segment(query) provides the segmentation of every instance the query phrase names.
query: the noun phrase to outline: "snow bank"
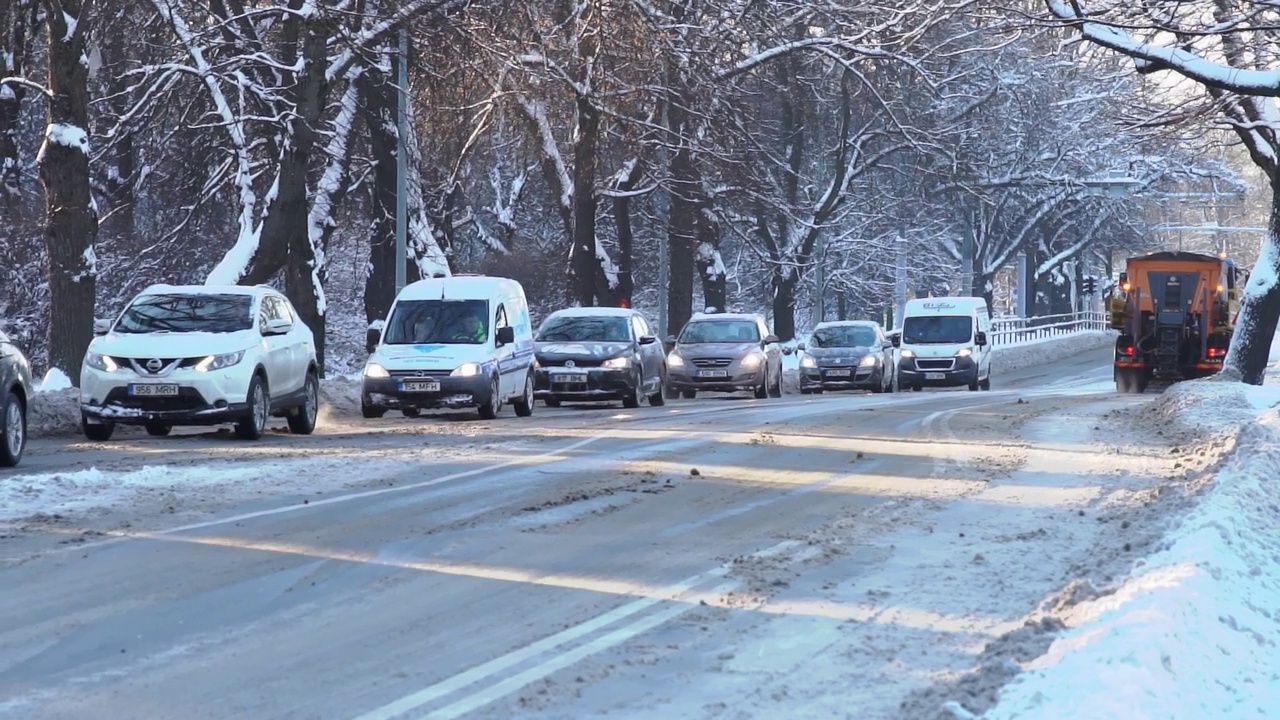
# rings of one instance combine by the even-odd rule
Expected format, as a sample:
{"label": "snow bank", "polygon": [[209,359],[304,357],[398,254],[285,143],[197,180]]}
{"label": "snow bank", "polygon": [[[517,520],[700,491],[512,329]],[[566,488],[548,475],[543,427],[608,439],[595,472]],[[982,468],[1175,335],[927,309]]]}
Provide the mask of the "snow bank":
{"label": "snow bank", "polygon": [[1274,611],[1280,588],[1280,507],[1274,487],[1280,470],[1280,388],[1203,380],[1179,383],[1154,404],[1161,417],[1204,431],[1234,430],[1237,443],[1197,505],[1169,533],[1156,553],[1136,562],[1132,572],[1108,593],[1075,606],[1064,618],[1071,629],[1060,636],[1003,691],[996,706],[983,716],[989,720],[1084,717],[1100,720],[1154,718],[1165,720],[1268,716],[1280,694],[1280,614]]}
{"label": "snow bank", "polygon": [[50,392],[67,390],[73,387],[73,383],[66,373],[57,368],[52,368],[46,374],[36,389],[36,392]]}
{"label": "snow bank", "polygon": [[993,368],[998,372],[1010,371],[1054,363],[1066,357],[1095,349],[1114,345],[1116,333],[1106,331],[1090,331],[1064,337],[1042,340],[1037,342],[1012,346],[993,347]]}

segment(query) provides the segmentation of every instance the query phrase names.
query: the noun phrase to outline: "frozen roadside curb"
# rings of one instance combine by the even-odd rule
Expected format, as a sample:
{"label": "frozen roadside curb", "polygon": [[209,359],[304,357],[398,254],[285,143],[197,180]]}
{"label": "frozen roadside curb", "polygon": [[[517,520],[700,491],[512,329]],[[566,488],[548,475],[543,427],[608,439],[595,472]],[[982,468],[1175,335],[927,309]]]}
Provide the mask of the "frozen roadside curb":
{"label": "frozen roadside curb", "polygon": [[1280,389],[1273,386],[1253,387],[1210,380],[1181,383],[1169,389],[1153,408],[1160,418],[1209,433],[1227,431],[1235,436],[1235,447],[1218,468],[1217,476],[1152,554],[1135,562],[1131,572],[1105,593],[1074,605],[1060,616],[1069,629],[1055,638],[1044,654],[1022,665],[1024,671],[1002,690],[996,705],[981,717],[991,720],[1081,717],[1109,720],[1265,716],[1280,691],[1280,615],[1268,610],[1280,589],[1280,505],[1273,488],[1280,469]]}

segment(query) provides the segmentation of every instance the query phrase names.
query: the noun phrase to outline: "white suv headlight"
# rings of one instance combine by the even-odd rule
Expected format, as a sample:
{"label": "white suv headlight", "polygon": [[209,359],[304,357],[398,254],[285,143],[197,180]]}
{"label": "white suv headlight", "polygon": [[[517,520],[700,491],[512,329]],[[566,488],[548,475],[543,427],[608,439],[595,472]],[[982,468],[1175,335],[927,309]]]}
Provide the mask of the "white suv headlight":
{"label": "white suv headlight", "polygon": [[90,352],[85,355],[85,364],[94,369],[106,372],[115,372],[119,367],[111,357],[96,353]]}
{"label": "white suv headlight", "polygon": [[475,362],[468,362],[461,365],[451,372],[451,376],[458,377],[473,377],[479,375],[482,369],[479,363]]}
{"label": "white suv headlight", "polygon": [[390,377],[389,372],[381,365],[374,363],[368,363],[364,371],[364,377],[377,379],[388,378]]}
{"label": "white suv headlight", "polygon": [[208,356],[195,365],[195,369],[200,372],[206,372],[219,370],[236,365],[242,360],[245,354],[245,349],[237,352]]}
{"label": "white suv headlight", "polygon": [[626,368],[630,366],[630,359],[626,357],[619,357],[607,360],[602,363],[602,367],[615,369],[622,368]]}

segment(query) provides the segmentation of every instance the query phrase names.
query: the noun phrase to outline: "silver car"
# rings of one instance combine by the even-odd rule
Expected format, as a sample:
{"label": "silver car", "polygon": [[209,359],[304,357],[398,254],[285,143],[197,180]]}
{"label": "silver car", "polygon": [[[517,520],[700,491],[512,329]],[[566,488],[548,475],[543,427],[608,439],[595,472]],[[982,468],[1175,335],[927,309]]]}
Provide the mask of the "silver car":
{"label": "silver car", "polygon": [[826,390],[867,389],[877,393],[893,392],[895,368],[893,346],[878,323],[870,321],[835,321],[821,323],[815,327],[807,343],[800,343],[800,390],[802,394],[820,393]]}
{"label": "silver car", "polygon": [[678,337],[668,339],[674,346],[668,356],[669,377],[668,382],[669,393],[691,399],[699,392],[735,392],[749,390],[758,398],[782,397],[782,351],[777,337],[770,332],[763,317],[756,314],[724,314],[697,314],[685,326]]}

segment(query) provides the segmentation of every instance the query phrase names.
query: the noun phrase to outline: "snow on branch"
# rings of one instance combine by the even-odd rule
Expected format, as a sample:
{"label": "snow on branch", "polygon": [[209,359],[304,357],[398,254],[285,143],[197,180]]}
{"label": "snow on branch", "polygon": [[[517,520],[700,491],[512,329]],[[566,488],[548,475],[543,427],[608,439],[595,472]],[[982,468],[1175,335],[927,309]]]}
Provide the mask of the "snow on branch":
{"label": "snow on branch", "polygon": [[308,237],[313,255],[312,266],[312,280],[319,313],[323,315],[327,305],[322,283],[322,279],[327,260],[323,240],[326,228],[332,227],[337,223],[333,217],[335,196],[339,194],[348,172],[349,162],[348,147],[358,105],[358,68],[348,73],[346,85],[339,104],[339,111],[333,122],[333,133],[326,147],[327,163],[313,195],[314,199],[308,215]]}
{"label": "snow on branch", "polygon": [[717,73],[715,79],[722,80],[729,79],[749,71],[770,61],[801,50],[831,49],[843,49],[864,57],[896,60],[914,64],[906,58],[882,49],[857,44],[845,38],[835,37],[812,37],[785,43],[760,51]]}
{"label": "snow on branch", "polygon": [[1280,97],[1280,71],[1244,69],[1217,63],[1185,49],[1164,47],[1139,40],[1120,28],[1097,20],[1085,19],[1088,15],[1075,0],[1069,3],[1062,0],[1045,0],[1050,12],[1061,21],[1077,28],[1086,39],[1100,46],[1114,50],[1132,58],[1138,63],[1140,71],[1168,69],[1210,87],[1241,94]]}
{"label": "snow on branch", "polygon": [[12,91],[6,86],[15,85],[25,87],[40,93],[49,98],[52,98],[52,92],[42,85],[22,77],[4,77],[0,79],[0,91]]}
{"label": "snow on branch", "polygon": [[331,83],[342,77],[356,60],[360,56],[370,51],[377,45],[386,40],[411,19],[419,15],[446,11],[465,4],[464,0],[405,0],[394,13],[348,38],[348,48],[332,59],[326,72],[326,80]]}
{"label": "snow on branch", "polygon": [[553,164],[560,186],[559,202],[563,208],[569,209],[573,208],[574,182],[558,146],[545,110],[545,106],[540,103],[532,101],[520,94],[518,101],[521,107],[536,127],[544,156]]}

